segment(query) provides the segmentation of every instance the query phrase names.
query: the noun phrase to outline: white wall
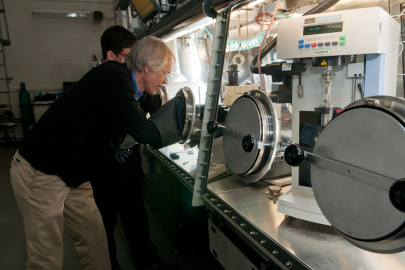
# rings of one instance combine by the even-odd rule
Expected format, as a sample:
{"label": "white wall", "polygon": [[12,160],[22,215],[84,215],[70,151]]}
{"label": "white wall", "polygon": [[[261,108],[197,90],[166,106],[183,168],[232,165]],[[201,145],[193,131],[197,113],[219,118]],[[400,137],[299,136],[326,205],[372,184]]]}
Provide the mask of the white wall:
{"label": "white wall", "polygon": [[[77,81],[87,72],[91,69],[91,64],[93,53],[100,59],[101,55],[100,38],[104,30],[110,26],[116,24],[114,20],[105,19],[100,23],[93,22],[92,17],[78,18],[71,18],[54,15],[33,14],[32,9],[75,11],[79,10],[90,11],[102,11],[106,17],[114,17],[112,0],[4,0],[5,7],[10,34],[11,46],[5,47],[6,65],[9,77],[13,77],[14,81],[10,84],[11,96],[11,108],[17,119],[21,117],[18,99],[18,91],[21,82],[25,82],[27,88],[30,92],[33,100],[35,90],[40,86],[42,94],[54,91],[61,91],[63,81]],[[9,104],[7,94],[0,93],[0,103]],[[5,82],[0,80],[0,92],[7,90]],[[22,136],[22,130],[19,125],[16,129],[17,138]],[[4,77],[4,70],[0,65],[0,77]],[[0,52],[0,64],[3,62]],[[0,24],[4,25],[1,19]]]}

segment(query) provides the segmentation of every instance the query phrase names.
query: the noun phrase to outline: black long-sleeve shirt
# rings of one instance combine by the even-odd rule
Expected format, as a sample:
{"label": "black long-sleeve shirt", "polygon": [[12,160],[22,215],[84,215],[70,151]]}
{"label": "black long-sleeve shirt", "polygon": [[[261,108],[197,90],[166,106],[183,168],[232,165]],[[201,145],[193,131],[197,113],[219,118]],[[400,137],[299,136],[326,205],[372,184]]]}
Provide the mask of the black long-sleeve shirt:
{"label": "black long-sleeve shirt", "polygon": [[36,169],[47,174],[60,176],[69,187],[76,187],[93,178],[100,167],[108,163],[119,148],[124,138],[128,132],[138,143],[156,145],[161,142],[160,133],[154,124],[146,119],[146,112],[152,113],[157,109],[155,105],[157,96],[150,96],[145,93],[139,101],[135,100],[135,91],[130,72],[124,65],[114,61],[108,61],[90,71],[60,97],[54,103],[34,126],[20,144],[19,149],[20,154]]}

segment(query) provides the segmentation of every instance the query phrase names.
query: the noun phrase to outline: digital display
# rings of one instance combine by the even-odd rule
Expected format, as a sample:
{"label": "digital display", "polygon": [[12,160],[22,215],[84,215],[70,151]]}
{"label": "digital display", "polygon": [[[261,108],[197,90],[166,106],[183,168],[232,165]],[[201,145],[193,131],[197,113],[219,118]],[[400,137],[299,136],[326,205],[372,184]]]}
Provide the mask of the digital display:
{"label": "digital display", "polygon": [[342,32],[343,30],[343,23],[335,23],[333,24],[329,24],[313,26],[308,26],[303,28],[303,34],[304,36],[309,35],[326,34],[329,33]]}
{"label": "digital display", "polygon": [[146,22],[151,19],[157,14],[160,12],[160,8],[156,1],[157,0],[131,0],[132,3],[139,14],[142,20]]}

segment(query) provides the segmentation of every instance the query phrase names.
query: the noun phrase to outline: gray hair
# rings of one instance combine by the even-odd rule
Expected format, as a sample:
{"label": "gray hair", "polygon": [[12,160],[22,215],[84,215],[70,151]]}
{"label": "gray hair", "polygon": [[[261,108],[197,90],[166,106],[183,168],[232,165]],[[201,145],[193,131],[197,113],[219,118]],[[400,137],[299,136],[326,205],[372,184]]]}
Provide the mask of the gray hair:
{"label": "gray hair", "polygon": [[131,71],[138,72],[144,72],[145,65],[148,65],[149,69],[154,72],[162,68],[167,62],[170,58],[175,63],[176,59],[174,55],[170,49],[162,40],[152,36],[147,36],[140,40],[135,43],[130,50],[130,51],[125,57],[125,62],[127,66]]}

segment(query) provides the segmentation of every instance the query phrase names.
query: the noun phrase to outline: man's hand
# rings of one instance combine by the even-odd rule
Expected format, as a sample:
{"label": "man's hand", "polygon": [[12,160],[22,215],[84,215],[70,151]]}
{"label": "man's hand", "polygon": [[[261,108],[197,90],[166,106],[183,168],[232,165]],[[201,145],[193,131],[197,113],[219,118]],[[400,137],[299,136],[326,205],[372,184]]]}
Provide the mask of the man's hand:
{"label": "man's hand", "polygon": [[191,148],[192,148],[197,145],[199,146],[200,141],[201,137],[201,129],[194,127],[190,136],[190,141],[188,143],[190,147]]}

